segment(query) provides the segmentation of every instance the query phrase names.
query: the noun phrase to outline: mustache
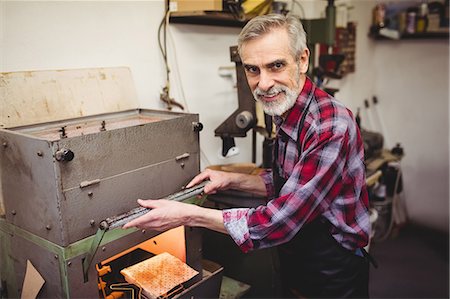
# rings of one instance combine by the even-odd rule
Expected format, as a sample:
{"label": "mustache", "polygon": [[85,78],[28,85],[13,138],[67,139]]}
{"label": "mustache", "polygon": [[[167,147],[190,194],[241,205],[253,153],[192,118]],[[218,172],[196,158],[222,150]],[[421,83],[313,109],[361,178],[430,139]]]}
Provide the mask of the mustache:
{"label": "mustache", "polygon": [[256,98],[258,98],[264,96],[273,96],[277,94],[282,92],[286,93],[287,91],[287,87],[280,85],[275,85],[268,90],[266,91],[262,90],[258,87],[255,89],[253,93]]}

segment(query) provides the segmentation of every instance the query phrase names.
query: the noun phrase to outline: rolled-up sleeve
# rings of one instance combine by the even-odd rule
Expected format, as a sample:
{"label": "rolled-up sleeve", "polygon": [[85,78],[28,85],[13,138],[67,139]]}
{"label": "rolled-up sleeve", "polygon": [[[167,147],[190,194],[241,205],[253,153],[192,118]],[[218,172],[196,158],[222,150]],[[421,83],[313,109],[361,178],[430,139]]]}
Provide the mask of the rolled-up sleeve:
{"label": "rolled-up sleeve", "polygon": [[265,185],[267,197],[270,199],[274,197],[275,196],[275,192],[273,178],[273,174],[271,169],[265,169],[260,175],[261,179],[262,178]]}
{"label": "rolled-up sleeve", "polygon": [[243,252],[247,252],[253,248],[253,244],[251,239],[247,220],[247,216],[250,209],[246,208],[240,208],[238,209],[227,209],[222,211],[224,225],[227,230],[229,234],[236,244],[240,247]]}

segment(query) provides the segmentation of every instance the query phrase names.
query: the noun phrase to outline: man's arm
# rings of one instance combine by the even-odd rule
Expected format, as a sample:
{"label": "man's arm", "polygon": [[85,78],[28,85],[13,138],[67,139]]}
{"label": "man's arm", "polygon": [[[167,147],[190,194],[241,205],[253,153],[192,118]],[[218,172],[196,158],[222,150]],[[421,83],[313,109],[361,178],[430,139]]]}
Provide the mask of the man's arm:
{"label": "man's arm", "polygon": [[185,225],[195,227],[203,227],[223,233],[227,233],[223,223],[222,211],[213,209],[205,208],[191,204],[184,203],[168,200],[143,200],[139,199],[138,203],[143,207],[151,209],[148,213],[125,224],[123,228],[125,229],[133,227],[142,228],[159,231],[163,231],[177,227],[181,225]]}
{"label": "man's arm", "polygon": [[[223,233],[228,233],[224,225],[222,211],[220,210],[205,208],[190,204],[167,200],[143,200],[139,199],[138,202],[141,206],[151,209],[148,213],[127,223],[123,228],[129,228],[134,227],[162,231],[184,225],[195,227],[202,227]],[[203,191],[207,194],[215,193],[220,190],[232,189],[249,192],[259,195],[266,195],[266,190],[264,180],[259,176],[210,170],[206,170],[194,178],[186,187],[189,188],[205,180],[211,180],[205,187]]]}

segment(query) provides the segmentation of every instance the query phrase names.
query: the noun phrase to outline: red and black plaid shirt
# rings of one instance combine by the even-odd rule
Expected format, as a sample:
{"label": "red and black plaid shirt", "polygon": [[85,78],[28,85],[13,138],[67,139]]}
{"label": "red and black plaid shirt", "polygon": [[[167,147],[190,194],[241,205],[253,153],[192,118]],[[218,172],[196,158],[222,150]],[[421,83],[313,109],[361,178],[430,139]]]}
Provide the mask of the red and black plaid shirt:
{"label": "red and black plaid shirt", "polygon": [[270,201],[264,206],[260,206],[256,209],[250,208],[229,209],[222,212],[225,226],[231,236],[243,252],[278,245],[291,240],[303,226],[320,216],[331,222],[331,234],[342,246],[350,250],[364,247],[368,242],[370,228],[367,191],[365,183],[365,173],[363,145],[357,125],[351,112],[332,97],[320,89],[315,88],[303,127],[299,133],[299,123],[308,98],[313,91],[313,82],[307,78],[301,93],[284,121],[279,117],[274,117],[277,126],[278,152],[277,161],[282,177],[287,179],[280,192],[279,197],[275,197],[272,171],[268,170],[262,174]]}

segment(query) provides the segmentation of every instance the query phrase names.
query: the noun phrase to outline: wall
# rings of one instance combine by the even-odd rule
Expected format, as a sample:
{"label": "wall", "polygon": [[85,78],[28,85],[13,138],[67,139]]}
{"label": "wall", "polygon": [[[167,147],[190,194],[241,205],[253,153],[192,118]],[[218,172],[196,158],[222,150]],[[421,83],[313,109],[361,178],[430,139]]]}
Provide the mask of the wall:
{"label": "wall", "polygon": [[92,67],[129,66],[132,70],[140,99],[154,102],[157,107],[157,101],[149,100],[159,98],[159,91],[163,83],[163,64],[157,49],[157,29],[164,10],[164,1],[155,1],[118,2],[96,1],[0,1],[2,31],[0,37],[1,46],[0,69],[6,71],[79,68]]}
{"label": "wall", "polygon": [[382,43],[376,45],[376,53],[375,60],[380,63],[374,67],[377,74],[376,90],[380,100],[380,110],[388,132],[387,137],[388,145],[393,146],[395,142],[399,142],[405,147],[406,155],[403,163],[404,171],[404,180],[410,216],[418,222],[443,229],[448,229],[449,194],[448,190],[449,174],[449,137],[448,106],[449,102],[448,91],[449,82],[448,69],[448,41],[405,41],[398,44]]}
{"label": "wall", "polygon": [[[445,231],[449,230],[449,85],[449,40],[427,40],[377,41],[370,39],[367,35],[371,20],[372,9],[378,1],[352,1],[351,18],[357,22],[356,72],[340,81],[341,90],[335,95],[343,100],[354,111],[360,106],[364,128],[380,132],[384,135],[386,148],[392,148],[398,142],[403,146],[406,154],[402,161],[403,179],[405,190],[404,195],[409,216],[413,222]],[[363,104],[364,99],[370,100],[371,105],[367,110]],[[376,106],[372,104],[372,96],[376,96],[379,102]]]}
{"label": "wall", "polygon": [[[410,215],[413,221],[448,231],[449,169],[448,80],[448,41],[424,41],[376,42],[368,39],[367,34],[375,1],[348,1],[340,1],[354,6],[349,12],[349,19],[357,22],[356,72],[332,84],[341,88],[336,97],[356,112],[356,107],[361,107],[363,121],[367,129],[381,130],[386,138],[386,146],[391,147],[397,142],[401,142],[406,152],[403,165],[406,201]],[[163,16],[164,0],[149,1],[35,2],[11,1],[0,1],[0,71],[7,71],[120,66],[129,66],[133,74],[141,107],[163,109],[158,97],[165,82],[164,67],[157,45],[157,28]],[[201,134],[202,168],[210,164],[250,162],[251,137],[235,139],[242,154],[222,161],[217,154],[221,147],[221,140],[213,136],[213,130],[237,108],[237,96],[231,79],[219,76],[219,66],[233,66],[229,59],[229,47],[235,44],[239,28],[170,24],[168,40],[173,94],[176,100],[186,104],[190,112],[199,113],[205,128]],[[310,1],[302,0],[303,12],[295,5],[298,14],[304,13],[307,18],[322,16],[326,1]],[[380,101],[379,105],[368,110],[362,108],[363,99],[370,99],[375,94]],[[378,124],[382,118],[383,128]]]}

